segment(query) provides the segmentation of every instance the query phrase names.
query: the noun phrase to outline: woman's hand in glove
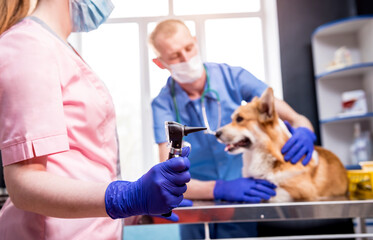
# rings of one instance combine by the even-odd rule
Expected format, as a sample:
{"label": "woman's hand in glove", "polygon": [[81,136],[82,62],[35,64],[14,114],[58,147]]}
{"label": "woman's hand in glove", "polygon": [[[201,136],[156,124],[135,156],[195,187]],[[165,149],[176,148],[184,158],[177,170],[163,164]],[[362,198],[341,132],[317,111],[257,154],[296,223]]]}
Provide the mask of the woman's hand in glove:
{"label": "woman's hand in glove", "polygon": [[188,148],[183,148],[182,155],[181,157],[173,158],[158,164],[153,167],[145,174],[141,178],[134,182],[122,181],[114,181],[108,185],[105,195],[105,201],[106,211],[109,216],[114,219],[119,218],[123,218],[135,215],[150,215],[163,214],[169,212],[180,204],[183,199],[183,194],[187,188],[186,183],[190,181],[190,175],[189,171],[190,163],[188,157],[190,149]]}

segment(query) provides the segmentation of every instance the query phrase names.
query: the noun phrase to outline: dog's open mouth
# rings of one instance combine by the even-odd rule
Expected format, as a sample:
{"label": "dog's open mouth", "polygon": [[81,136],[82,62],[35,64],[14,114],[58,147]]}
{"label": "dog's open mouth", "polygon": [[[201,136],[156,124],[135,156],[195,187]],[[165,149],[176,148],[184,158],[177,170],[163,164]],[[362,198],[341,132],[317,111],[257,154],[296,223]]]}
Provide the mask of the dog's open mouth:
{"label": "dog's open mouth", "polygon": [[231,152],[239,148],[249,148],[251,146],[251,142],[250,139],[245,137],[244,139],[236,143],[232,144],[227,144],[225,148],[225,151]]}

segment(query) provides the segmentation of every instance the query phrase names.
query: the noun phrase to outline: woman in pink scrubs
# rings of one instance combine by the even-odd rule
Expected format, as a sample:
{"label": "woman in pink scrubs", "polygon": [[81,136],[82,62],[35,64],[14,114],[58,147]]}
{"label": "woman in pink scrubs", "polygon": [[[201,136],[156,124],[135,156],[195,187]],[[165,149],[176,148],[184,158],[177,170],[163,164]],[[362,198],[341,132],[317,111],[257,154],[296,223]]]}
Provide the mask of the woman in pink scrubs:
{"label": "woman in pink scrubs", "polygon": [[141,214],[159,214],[168,212],[180,203],[190,178],[189,169],[188,151],[185,151],[183,157],[175,158],[155,166],[135,182],[117,181],[118,149],[116,135],[115,113],[111,98],[106,88],[96,75],[67,42],[67,38],[72,31],[90,31],[106,20],[113,7],[109,0],[39,0],[36,5],[34,1],[26,0],[2,0],[0,6],[0,145],[4,169],[5,181],[10,196],[0,213],[0,239],[120,239],[122,227],[120,218]]}

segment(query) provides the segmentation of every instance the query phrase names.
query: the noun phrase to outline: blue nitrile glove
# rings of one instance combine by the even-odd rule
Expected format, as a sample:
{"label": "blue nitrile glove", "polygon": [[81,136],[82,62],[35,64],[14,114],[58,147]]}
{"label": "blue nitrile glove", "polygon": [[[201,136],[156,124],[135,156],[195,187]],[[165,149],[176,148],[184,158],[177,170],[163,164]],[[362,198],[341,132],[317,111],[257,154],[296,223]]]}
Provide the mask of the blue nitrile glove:
{"label": "blue nitrile glove", "polygon": [[190,175],[189,171],[190,163],[188,157],[190,149],[184,147],[181,156],[182,157],[173,158],[158,164],[153,167],[145,174],[141,178],[134,182],[122,181],[114,181],[108,185],[105,195],[105,205],[107,214],[114,219],[119,218],[123,218],[135,215],[151,215],[168,213],[169,212],[180,204],[183,199],[183,194],[187,188],[186,183],[190,181]]}
{"label": "blue nitrile glove", "polygon": [[[177,222],[179,221],[179,216],[173,212],[172,212],[170,217],[166,217],[159,215],[153,216],[155,217],[159,217],[170,221]],[[183,199],[179,205],[178,207],[188,207],[193,205],[193,202],[191,200],[187,199]]]}
{"label": "blue nitrile glove", "polygon": [[316,136],[310,129],[303,127],[294,128],[286,121],[284,121],[285,124],[292,135],[292,136],[285,144],[281,150],[281,152],[284,156],[285,161],[290,161],[294,164],[298,162],[304,155],[305,157],[302,162],[304,166],[308,164],[311,159],[314,148],[314,143],[316,140]]}
{"label": "blue nitrile glove", "polygon": [[214,198],[217,200],[223,200],[227,201],[240,202],[259,203],[263,199],[268,201],[271,197],[276,195],[275,188],[277,186],[263,179],[243,178],[239,178],[231,181],[217,180],[214,189]]}

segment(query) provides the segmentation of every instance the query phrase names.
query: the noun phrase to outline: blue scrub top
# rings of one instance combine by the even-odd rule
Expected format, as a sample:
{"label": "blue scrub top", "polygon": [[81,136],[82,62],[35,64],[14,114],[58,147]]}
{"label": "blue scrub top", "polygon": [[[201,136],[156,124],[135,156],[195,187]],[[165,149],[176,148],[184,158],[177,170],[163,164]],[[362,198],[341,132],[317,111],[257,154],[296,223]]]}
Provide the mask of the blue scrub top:
{"label": "blue scrub top", "polygon": [[[191,163],[190,171],[192,178],[202,180],[231,180],[241,177],[242,159],[242,154],[236,155],[231,155],[224,151],[225,145],[218,142],[215,136],[201,132],[197,132],[184,137],[184,141],[188,141],[192,146],[192,150],[189,156]],[[266,84],[241,67],[233,67],[226,64],[208,63],[204,63],[210,78],[210,88],[217,91],[220,97],[222,114],[221,127],[231,122],[231,115],[241,104],[242,100],[251,101],[253,97],[261,95],[267,87]],[[159,94],[152,102],[154,132],[156,143],[162,143],[167,141],[164,123],[166,121],[176,121],[176,114],[172,96],[172,78],[169,77],[167,83],[162,89]],[[181,124],[189,126],[204,126],[200,99],[191,100],[186,93],[176,81],[175,83],[175,96],[180,117]],[[205,101],[206,111],[211,130],[215,131],[218,123],[218,107],[216,98],[214,94],[210,92],[205,95]]]}

